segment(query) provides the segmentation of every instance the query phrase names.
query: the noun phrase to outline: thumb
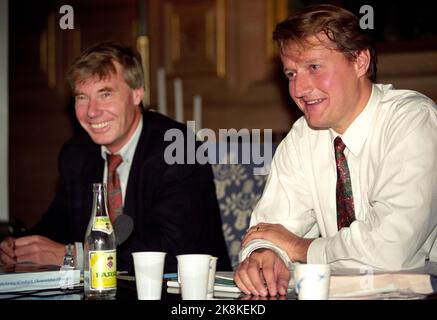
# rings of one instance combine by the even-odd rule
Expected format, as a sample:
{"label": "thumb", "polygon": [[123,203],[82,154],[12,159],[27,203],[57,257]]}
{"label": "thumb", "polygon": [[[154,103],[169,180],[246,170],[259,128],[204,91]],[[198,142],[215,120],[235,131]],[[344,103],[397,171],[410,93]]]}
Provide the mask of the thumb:
{"label": "thumb", "polygon": [[290,278],[290,273],[286,267],[284,265],[283,269],[279,272],[277,282],[277,289],[279,294],[282,295],[286,295]]}

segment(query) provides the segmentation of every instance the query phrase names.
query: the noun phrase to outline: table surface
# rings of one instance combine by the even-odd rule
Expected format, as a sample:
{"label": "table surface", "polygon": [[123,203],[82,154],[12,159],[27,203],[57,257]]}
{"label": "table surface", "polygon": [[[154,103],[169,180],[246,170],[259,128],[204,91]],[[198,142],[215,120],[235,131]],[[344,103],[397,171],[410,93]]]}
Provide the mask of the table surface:
{"label": "table surface", "polygon": [[[0,293],[0,300],[88,300],[84,297],[83,288],[75,288],[77,289],[62,290],[64,291],[54,289],[50,290],[23,292],[4,294],[6,293]],[[117,292],[116,297],[112,300],[127,301],[137,301],[137,295],[135,282],[131,281],[119,280],[117,284]],[[286,296],[266,297],[247,296],[242,294],[237,298],[223,296],[223,294],[218,294],[209,300],[220,300],[235,301],[239,300],[243,301],[284,300],[296,300],[297,298],[295,292],[291,291]],[[182,300],[181,296],[175,288],[167,288],[165,281],[163,284],[161,300],[164,301],[180,301]],[[426,296],[399,296],[394,298],[389,296],[385,299],[382,295],[378,300],[391,299],[403,300],[418,299],[428,299],[437,300],[437,292],[434,293]]]}
{"label": "table surface", "polygon": [[[30,291],[6,293],[0,293],[0,300],[86,300],[83,291],[83,287],[75,287],[77,288],[66,290],[54,289],[35,291]],[[437,263],[428,263],[423,270],[410,270],[415,273],[419,272],[434,275],[431,279],[431,283],[435,293],[428,295],[421,295],[401,292],[397,295],[390,294],[377,296],[367,296],[360,299],[430,299],[437,300]],[[136,284],[132,276],[119,276],[117,282],[117,292],[115,300],[130,301],[137,300]],[[261,297],[247,296],[243,294],[239,295],[234,293],[229,294],[220,292],[214,292],[214,298],[208,300],[296,300],[296,295],[294,290],[285,296],[267,297]],[[178,288],[168,288],[166,284],[167,280],[163,280],[162,293],[161,300],[166,301],[181,301],[182,299]]]}
{"label": "table surface", "polygon": [[[87,300],[84,295],[82,287],[65,290],[54,289],[20,292],[0,293],[0,300]],[[117,280],[117,291],[115,300],[128,301],[137,300],[136,286],[134,281]],[[249,296],[242,294],[237,298],[234,293],[231,297],[221,293],[213,298],[207,300],[295,300],[296,296],[293,291],[286,296],[270,297],[266,298]],[[178,288],[170,288],[166,286],[166,281],[163,282],[161,300],[166,301],[181,301],[182,299]]]}

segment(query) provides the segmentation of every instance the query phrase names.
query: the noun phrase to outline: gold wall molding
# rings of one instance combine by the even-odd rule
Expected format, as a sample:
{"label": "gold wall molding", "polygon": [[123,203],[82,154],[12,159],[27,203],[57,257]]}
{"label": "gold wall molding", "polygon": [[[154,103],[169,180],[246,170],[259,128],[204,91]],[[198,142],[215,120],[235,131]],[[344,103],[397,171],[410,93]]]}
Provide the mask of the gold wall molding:
{"label": "gold wall molding", "polygon": [[204,75],[218,77],[224,77],[226,73],[226,43],[225,0],[211,0],[193,1],[167,0],[164,4],[163,16],[164,26],[167,31],[164,35],[165,51],[165,67],[169,74],[195,76]]}
{"label": "gold wall molding", "polygon": [[217,16],[216,24],[217,36],[217,75],[220,77],[224,77],[226,74],[226,33],[225,8],[225,0],[217,0],[216,8]]}
{"label": "gold wall molding", "polygon": [[149,37],[144,35],[137,38],[137,49],[141,56],[141,61],[144,73],[144,84],[145,90],[143,99],[143,103],[144,107],[150,106],[150,48]]}
{"label": "gold wall molding", "polygon": [[288,0],[265,0],[266,2],[266,52],[268,58],[274,58],[278,53],[274,43],[272,39],[272,35],[277,23],[278,23],[286,19],[289,14],[288,4]]}

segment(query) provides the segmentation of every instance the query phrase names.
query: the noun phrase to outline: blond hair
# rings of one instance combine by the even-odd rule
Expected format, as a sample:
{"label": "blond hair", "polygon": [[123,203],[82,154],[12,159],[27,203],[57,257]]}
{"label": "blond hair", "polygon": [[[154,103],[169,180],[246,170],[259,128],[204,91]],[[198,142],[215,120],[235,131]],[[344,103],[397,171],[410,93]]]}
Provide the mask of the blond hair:
{"label": "blond hair", "polygon": [[139,54],[131,48],[124,46],[117,42],[109,41],[104,41],[96,44],[84,51],[73,63],[68,73],[67,79],[73,91],[75,90],[75,84],[77,81],[81,82],[91,77],[97,76],[100,79],[104,79],[116,73],[114,61],[118,62],[122,67],[123,77],[128,86],[132,89],[137,89],[144,86],[144,74]]}

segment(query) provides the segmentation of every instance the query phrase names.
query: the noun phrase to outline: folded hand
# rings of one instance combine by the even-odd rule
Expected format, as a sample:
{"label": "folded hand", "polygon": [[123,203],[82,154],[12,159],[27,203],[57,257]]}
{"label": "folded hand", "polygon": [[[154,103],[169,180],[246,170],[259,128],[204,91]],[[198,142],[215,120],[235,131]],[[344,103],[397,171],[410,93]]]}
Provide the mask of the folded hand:
{"label": "folded hand", "polygon": [[35,235],[33,236],[28,236],[19,238],[15,240],[15,256],[17,262],[32,262],[37,264],[52,265],[62,265],[65,252],[65,245],[56,242],[48,238],[41,236]]}
{"label": "folded hand", "polygon": [[302,238],[289,231],[282,224],[259,223],[249,229],[242,241],[242,245],[243,249],[252,239],[263,239],[271,242],[286,252],[291,261],[306,262],[307,250],[313,239],[308,239]]}

